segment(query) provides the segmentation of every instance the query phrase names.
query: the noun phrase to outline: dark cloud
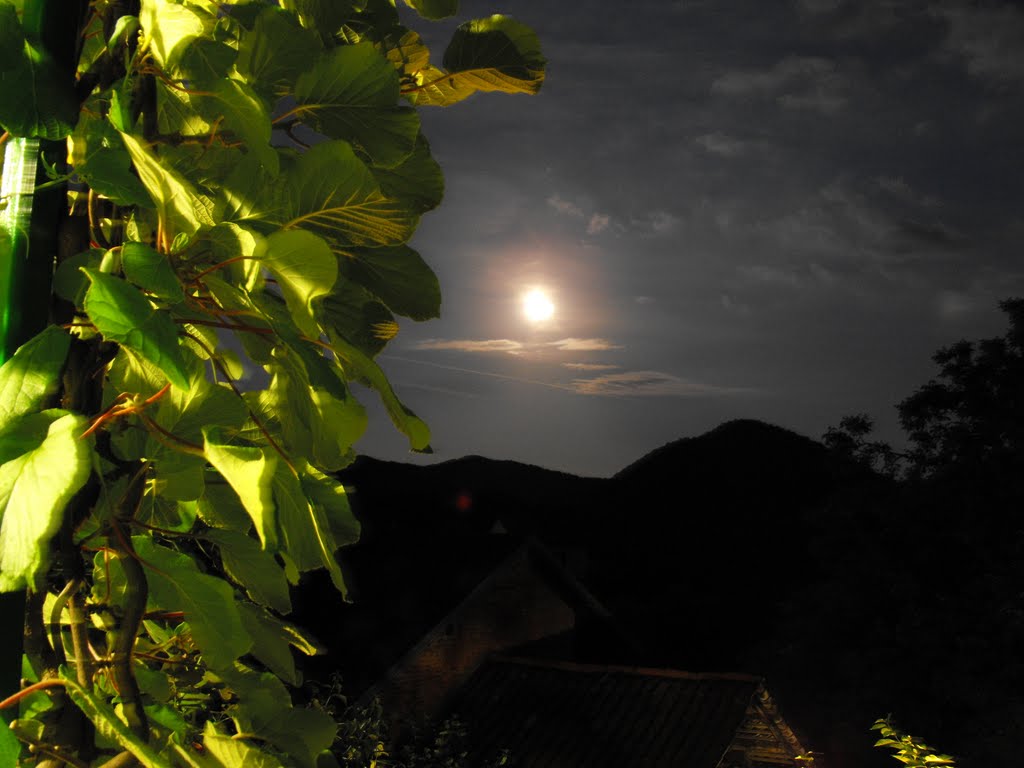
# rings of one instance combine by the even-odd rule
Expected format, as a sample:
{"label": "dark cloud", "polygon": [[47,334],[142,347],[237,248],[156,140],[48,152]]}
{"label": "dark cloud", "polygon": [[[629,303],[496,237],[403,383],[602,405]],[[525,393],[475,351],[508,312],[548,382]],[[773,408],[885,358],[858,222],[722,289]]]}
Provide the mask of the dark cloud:
{"label": "dark cloud", "polygon": [[[424,129],[447,175],[446,200],[440,211],[427,215],[414,244],[439,274],[444,297],[441,320],[422,326],[403,324],[399,343],[429,361],[471,357],[479,372],[451,370],[404,363],[401,379],[434,387],[409,405],[440,427],[452,420],[450,450],[497,450],[527,458],[542,442],[549,466],[569,466],[585,453],[594,466],[621,466],[646,448],[734,416],[761,416],[817,435],[852,409],[872,411],[893,436],[893,404],[932,375],[930,352],[956,339],[999,332],[998,298],[1024,292],[1019,243],[1024,237],[1024,145],[1018,136],[1024,121],[1024,10],[1015,2],[940,0],[796,0],[752,6],[747,0],[640,0],[636,2],[509,0],[501,10],[537,27],[549,61],[549,79],[538,98],[485,96],[424,115]],[[558,326],[525,329],[517,308],[520,290],[537,283],[558,289]],[[440,390],[458,391],[458,375],[473,378],[473,408]],[[617,394],[672,393],[679,397],[575,397],[580,392]],[[750,382],[747,390],[723,390],[693,382]],[[441,50],[453,25],[427,26]],[[535,414],[536,391],[544,392],[545,417]],[[503,435],[483,443],[482,429]]]}

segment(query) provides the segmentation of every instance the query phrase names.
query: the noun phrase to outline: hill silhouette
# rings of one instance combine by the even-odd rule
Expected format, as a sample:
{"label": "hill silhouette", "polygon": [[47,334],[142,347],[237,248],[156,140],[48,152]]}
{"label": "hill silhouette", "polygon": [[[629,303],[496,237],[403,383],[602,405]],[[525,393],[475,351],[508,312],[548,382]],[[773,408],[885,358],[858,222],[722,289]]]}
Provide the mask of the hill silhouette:
{"label": "hill silhouette", "polygon": [[[1024,627],[1005,632],[990,616],[1008,616],[1014,605],[1013,569],[993,570],[983,559],[944,553],[943,568],[928,567],[933,545],[949,548],[954,542],[992,549],[954,513],[929,521],[922,498],[806,437],[763,422],[742,419],[660,447],[609,478],[583,478],[519,463],[472,456],[431,466],[414,466],[362,457],[341,473],[364,529],[361,541],[340,554],[356,603],[342,605],[319,575],[295,595],[299,622],[309,626],[332,651],[306,667],[316,677],[339,668],[352,694],[370,685],[523,539],[532,535],[554,550],[571,550],[584,566],[575,573],[646,647],[626,657],[587,660],[621,664],[660,665],[696,671],[736,671],[766,674],[785,712],[833,767],[885,765],[890,758],[871,748],[870,723],[890,711],[905,713],[907,729],[923,732],[946,750],[979,756],[998,766],[999,730],[1013,720],[1012,694],[1024,671],[1012,642]],[[998,634],[1000,646],[984,663],[961,652]],[[911,542],[931,542],[912,558],[906,555]],[[988,679],[997,666],[1004,679]]]}

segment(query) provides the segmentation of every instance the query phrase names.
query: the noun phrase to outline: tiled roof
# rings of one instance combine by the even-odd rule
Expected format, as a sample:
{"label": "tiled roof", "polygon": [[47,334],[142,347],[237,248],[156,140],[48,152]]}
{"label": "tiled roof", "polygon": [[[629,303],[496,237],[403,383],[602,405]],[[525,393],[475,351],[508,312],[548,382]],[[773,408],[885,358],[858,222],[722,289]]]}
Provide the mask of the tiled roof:
{"label": "tiled roof", "polygon": [[492,657],[482,664],[452,698],[446,710],[465,722],[475,753],[486,758],[503,749],[510,750],[515,768],[631,768],[717,768],[727,754],[745,753],[745,763],[752,765],[794,765],[796,756],[804,751],[775,709],[759,677],[731,674],[695,674],[670,670],[613,667],[499,657]]}

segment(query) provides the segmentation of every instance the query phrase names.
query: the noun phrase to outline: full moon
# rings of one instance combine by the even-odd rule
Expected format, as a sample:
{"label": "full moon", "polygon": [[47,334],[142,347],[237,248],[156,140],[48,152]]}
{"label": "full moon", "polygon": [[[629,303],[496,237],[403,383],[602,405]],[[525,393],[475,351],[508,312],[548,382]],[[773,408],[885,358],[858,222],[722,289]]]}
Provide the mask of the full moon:
{"label": "full moon", "polygon": [[547,293],[540,289],[533,289],[524,294],[522,302],[523,311],[527,320],[532,323],[540,323],[549,320],[553,315],[555,310],[555,306]]}

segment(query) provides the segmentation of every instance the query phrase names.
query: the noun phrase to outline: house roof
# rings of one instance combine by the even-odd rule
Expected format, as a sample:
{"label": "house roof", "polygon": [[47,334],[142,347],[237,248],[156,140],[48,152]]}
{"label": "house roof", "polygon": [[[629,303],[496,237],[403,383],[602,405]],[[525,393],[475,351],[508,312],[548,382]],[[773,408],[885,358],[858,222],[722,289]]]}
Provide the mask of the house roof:
{"label": "house roof", "polygon": [[454,695],[445,710],[465,722],[475,753],[486,758],[508,748],[517,768],[572,768],[576,766],[628,768],[717,768],[726,755],[746,754],[741,764],[756,766],[794,766],[806,751],[780,716],[760,677],[735,674],[696,674],[672,670],[599,666],[495,656],[486,660]]}

